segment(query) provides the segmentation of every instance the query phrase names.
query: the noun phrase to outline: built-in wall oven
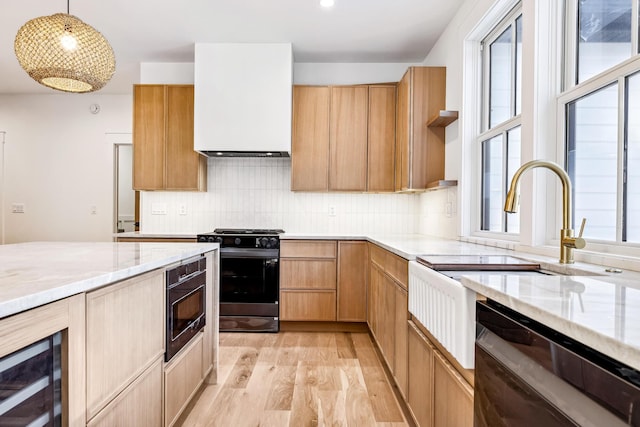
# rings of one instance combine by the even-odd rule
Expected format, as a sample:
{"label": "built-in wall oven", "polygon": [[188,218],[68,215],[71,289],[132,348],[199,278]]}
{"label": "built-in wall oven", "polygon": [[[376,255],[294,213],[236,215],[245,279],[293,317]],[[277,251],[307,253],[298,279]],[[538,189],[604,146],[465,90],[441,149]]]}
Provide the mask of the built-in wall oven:
{"label": "built-in wall oven", "polygon": [[177,353],[205,326],[206,318],[206,291],[206,257],[199,257],[183,263],[166,271],[166,342],[165,361],[169,361]]}
{"label": "built-in wall oven", "polygon": [[513,426],[523,427],[590,426],[640,426],[640,372],[616,361],[576,341],[492,300],[478,302],[476,307],[477,331],[475,362],[474,427],[490,427]]}
{"label": "built-in wall oven", "polygon": [[198,242],[216,242],[220,244],[220,331],[235,332],[279,332],[279,234],[284,233],[284,230],[244,229],[217,229],[212,233],[198,235]]}

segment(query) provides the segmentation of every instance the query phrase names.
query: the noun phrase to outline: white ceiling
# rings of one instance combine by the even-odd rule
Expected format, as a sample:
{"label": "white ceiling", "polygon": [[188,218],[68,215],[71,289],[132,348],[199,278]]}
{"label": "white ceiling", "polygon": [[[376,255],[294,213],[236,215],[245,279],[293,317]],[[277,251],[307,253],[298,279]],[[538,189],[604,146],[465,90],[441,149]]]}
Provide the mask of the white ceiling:
{"label": "white ceiling", "polygon": [[[116,73],[111,81],[101,92],[106,93],[130,93],[132,84],[139,80],[139,62],[193,62],[194,42],[292,42],[295,62],[422,62],[437,39],[463,0],[335,0],[336,4],[330,9],[321,8],[318,0],[70,0],[70,12],[98,30],[109,40],[116,54]],[[67,2],[63,0],[5,0],[0,15],[0,93],[49,93],[53,91],[36,83],[20,68],[13,51],[14,35],[25,22],[36,17],[67,11]]]}

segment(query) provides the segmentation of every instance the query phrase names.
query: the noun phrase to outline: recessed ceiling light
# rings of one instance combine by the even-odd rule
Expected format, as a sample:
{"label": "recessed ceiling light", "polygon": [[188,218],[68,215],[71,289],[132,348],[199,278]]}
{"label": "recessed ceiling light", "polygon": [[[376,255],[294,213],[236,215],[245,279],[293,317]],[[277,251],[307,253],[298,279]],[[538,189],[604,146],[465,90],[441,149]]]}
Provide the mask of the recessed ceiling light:
{"label": "recessed ceiling light", "polygon": [[320,0],[320,5],[323,7],[328,8],[333,6],[335,2],[334,0]]}

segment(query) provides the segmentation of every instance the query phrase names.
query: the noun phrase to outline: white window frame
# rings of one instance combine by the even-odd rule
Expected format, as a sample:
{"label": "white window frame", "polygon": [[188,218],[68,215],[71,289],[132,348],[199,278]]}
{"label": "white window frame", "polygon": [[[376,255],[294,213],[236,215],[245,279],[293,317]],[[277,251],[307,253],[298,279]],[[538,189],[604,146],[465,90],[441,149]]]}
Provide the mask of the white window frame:
{"label": "white window frame", "polygon": [[[525,18],[523,14],[522,1],[512,2],[504,15],[492,25],[490,30],[486,32],[477,45],[480,52],[479,58],[482,69],[480,80],[481,84],[481,90],[479,98],[480,128],[477,132],[475,138],[477,171],[476,176],[477,185],[475,191],[477,195],[473,218],[474,224],[472,228],[474,237],[512,241],[519,241],[519,233],[511,233],[482,230],[482,202],[481,198],[482,192],[482,143],[500,135],[506,144],[508,131],[522,126],[522,115],[518,114],[489,129],[490,91],[490,46],[505,30],[508,26],[513,25],[515,35],[515,23],[518,16],[523,15],[523,26]],[[515,111],[515,100],[517,95],[513,93],[510,102],[510,111]],[[516,58],[515,43],[512,49],[512,60]],[[515,80],[515,71],[510,77]],[[514,88],[514,81],[509,84]],[[518,97],[522,98],[522,91]]]}
{"label": "white window frame", "polygon": [[[556,157],[562,160],[562,165],[566,167],[566,135],[567,131],[566,114],[567,105],[612,84],[617,82],[618,96],[618,160],[617,183],[616,220],[616,242],[590,239],[587,246],[588,251],[636,256],[640,256],[640,243],[622,242],[623,202],[622,198],[623,174],[623,162],[625,119],[625,79],[629,76],[640,71],[640,54],[636,54],[624,61],[578,84],[575,85],[577,61],[576,53],[577,45],[577,37],[568,37],[569,34],[577,34],[577,0],[566,0],[566,16],[565,20],[566,30],[564,36],[565,61],[563,65],[563,84],[565,89],[557,98],[556,110],[558,123],[556,136],[557,144]],[[638,25],[632,25],[631,42],[632,52],[638,52]],[[632,4],[632,18],[638,19],[639,2],[635,0]],[[559,244],[559,239],[555,236],[550,239],[550,243]],[[587,220],[586,228],[590,226]],[[581,219],[576,218],[576,223]]]}

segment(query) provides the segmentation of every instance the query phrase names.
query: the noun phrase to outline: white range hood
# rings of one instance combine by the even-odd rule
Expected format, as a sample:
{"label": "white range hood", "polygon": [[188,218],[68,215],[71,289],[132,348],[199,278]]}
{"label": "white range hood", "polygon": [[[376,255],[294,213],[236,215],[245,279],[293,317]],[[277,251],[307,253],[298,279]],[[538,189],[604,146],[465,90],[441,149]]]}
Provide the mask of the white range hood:
{"label": "white range hood", "polygon": [[195,43],[194,81],[195,85],[194,124],[194,149],[210,157],[221,156],[288,156],[291,150],[291,139],[293,60],[291,43]]}

